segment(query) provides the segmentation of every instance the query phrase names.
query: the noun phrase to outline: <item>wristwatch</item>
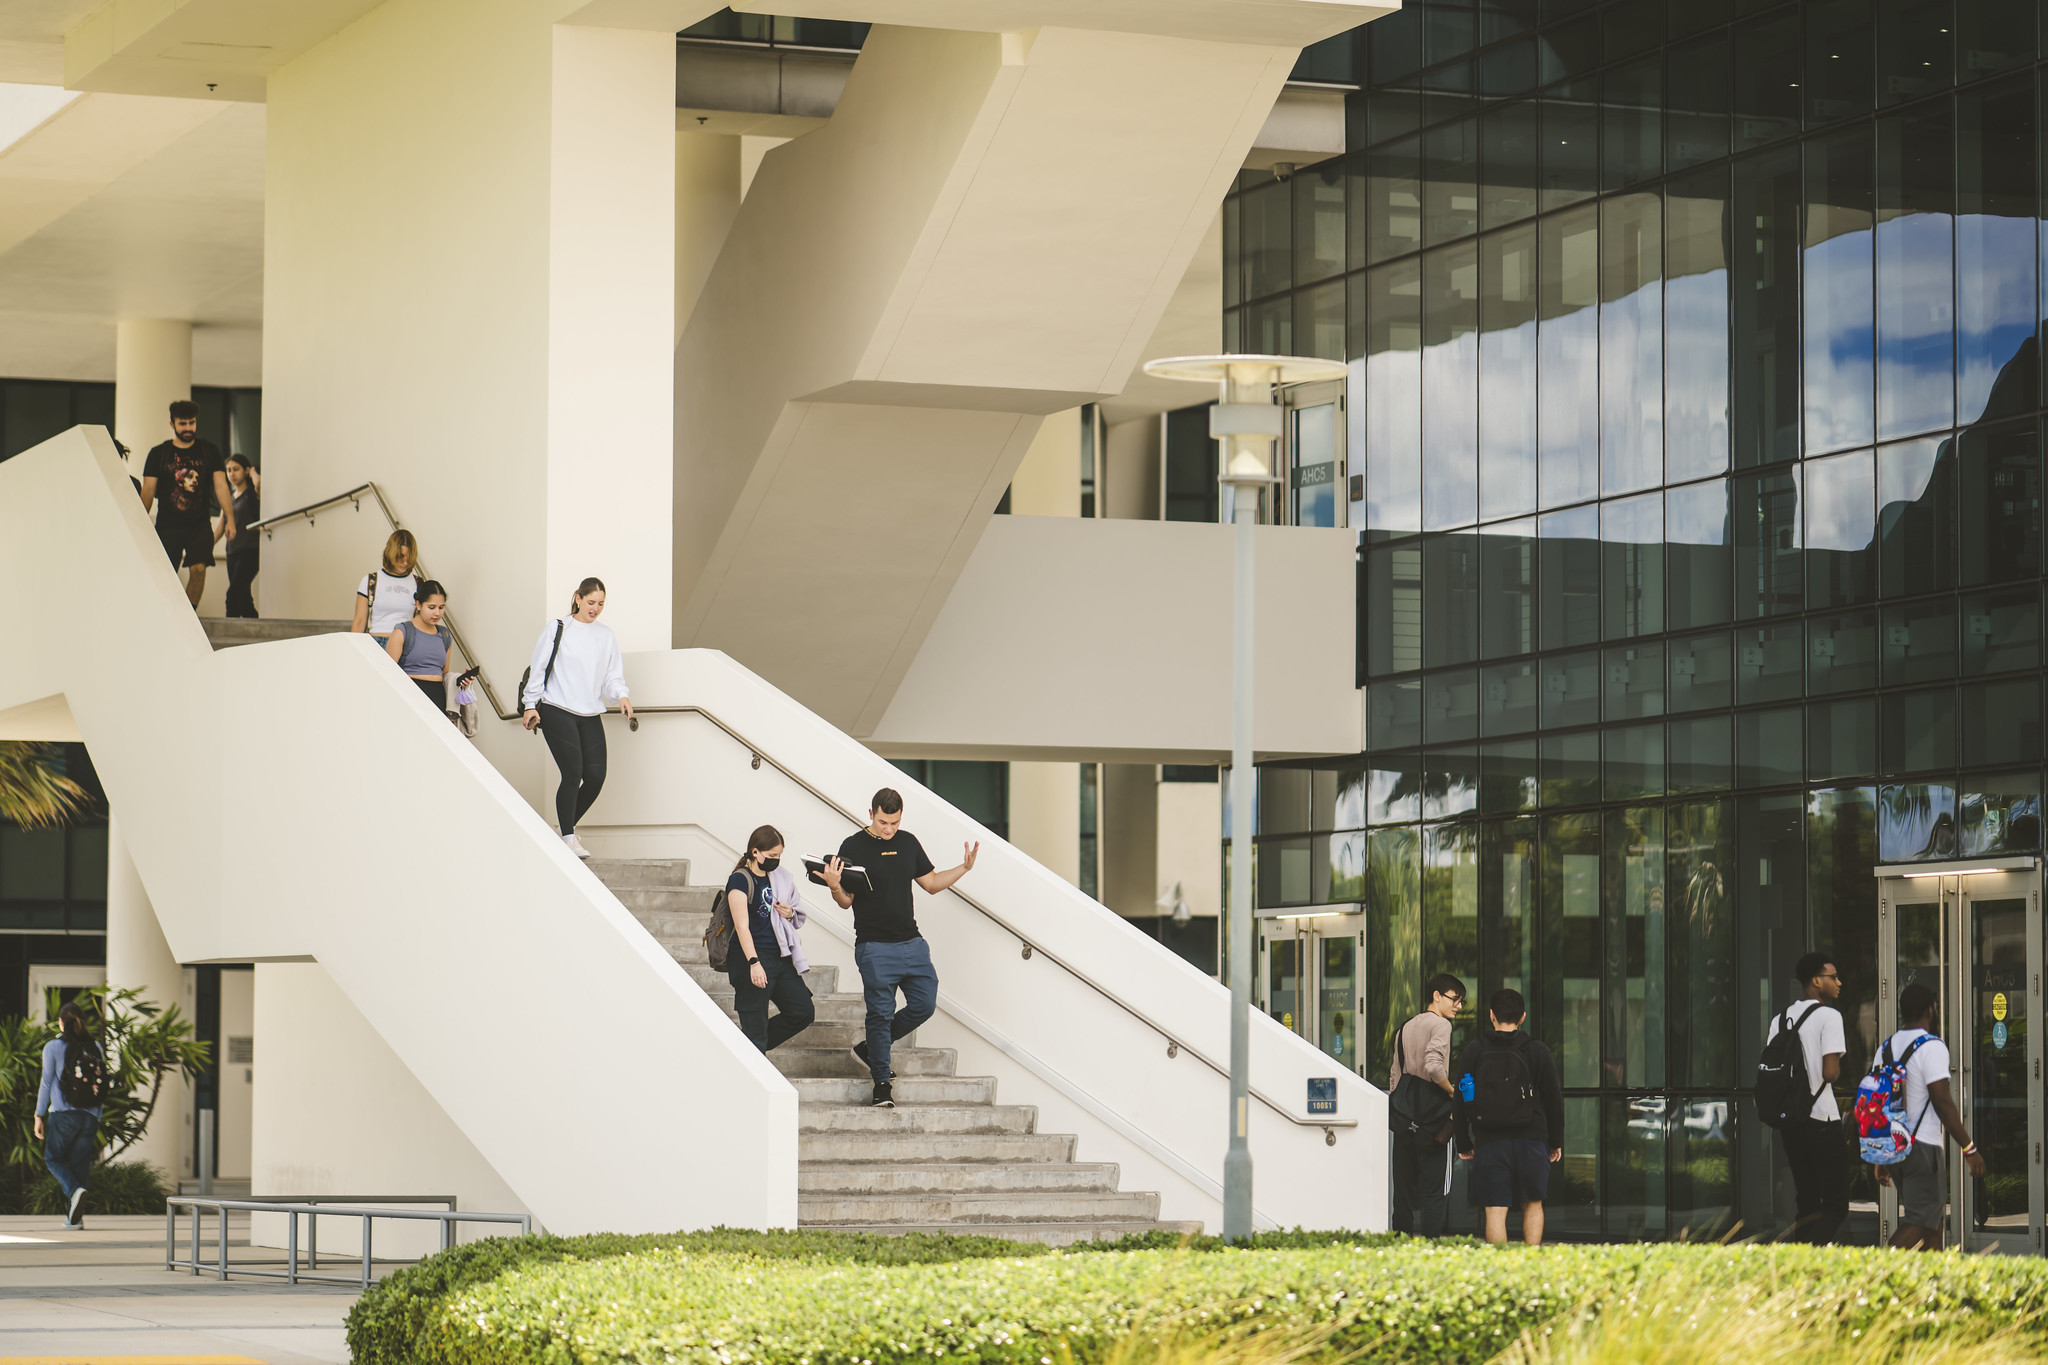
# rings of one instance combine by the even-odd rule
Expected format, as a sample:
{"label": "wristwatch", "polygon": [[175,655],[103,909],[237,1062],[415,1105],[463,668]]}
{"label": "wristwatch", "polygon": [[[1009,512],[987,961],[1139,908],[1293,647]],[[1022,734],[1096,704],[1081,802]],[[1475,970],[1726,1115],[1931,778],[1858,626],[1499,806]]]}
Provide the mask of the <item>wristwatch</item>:
{"label": "wristwatch", "polygon": [[746,960],[746,964],[750,966],[759,964],[759,960],[758,957],[748,957]]}

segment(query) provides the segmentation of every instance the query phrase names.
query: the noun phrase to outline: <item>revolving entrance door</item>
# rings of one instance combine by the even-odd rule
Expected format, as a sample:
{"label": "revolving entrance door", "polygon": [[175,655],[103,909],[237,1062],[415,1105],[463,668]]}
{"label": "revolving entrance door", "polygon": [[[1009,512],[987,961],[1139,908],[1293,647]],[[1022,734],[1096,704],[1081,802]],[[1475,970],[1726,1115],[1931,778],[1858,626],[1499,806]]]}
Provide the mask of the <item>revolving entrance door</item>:
{"label": "revolving entrance door", "polygon": [[1316,915],[1263,916],[1258,919],[1258,993],[1260,1006],[1279,1023],[1307,1039],[1348,1070],[1363,1075],[1358,1022],[1361,1010],[1364,915],[1345,905]]}
{"label": "revolving entrance door", "polygon": [[[2041,876],[2034,858],[1995,859],[1921,867],[1880,867],[1879,959],[1881,978],[1873,1048],[1898,1029],[1899,995],[1911,984],[1925,985],[1939,997],[1935,1030],[1949,1047],[1951,1087],[1963,1118],[1986,1163],[1986,1176],[1972,1179],[1953,1144],[1948,1147],[1949,1194],[1944,1242],[1971,1251],[2042,1252],[2044,1219]],[[1880,1186],[1880,1224],[1886,1241],[1899,1227],[1896,1192]]]}

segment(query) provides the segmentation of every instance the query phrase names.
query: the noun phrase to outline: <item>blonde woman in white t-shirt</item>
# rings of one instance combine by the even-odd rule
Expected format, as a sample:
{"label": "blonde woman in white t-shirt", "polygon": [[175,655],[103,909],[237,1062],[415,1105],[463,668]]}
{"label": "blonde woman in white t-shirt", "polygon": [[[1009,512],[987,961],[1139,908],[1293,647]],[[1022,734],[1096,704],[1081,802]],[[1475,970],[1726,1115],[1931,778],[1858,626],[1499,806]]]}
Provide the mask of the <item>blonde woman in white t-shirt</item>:
{"label": "blonde woman in white t-shirt", "polygon": [[559,831],[567,847],[581,859],[592,856],[576,836],[576,826],[601,791],[608,767],[602,718],[608,702],[617,701],[628,720],[634,715],[623,673],[621,651],[614,633],[596,621],[607,600],[603,582],[595,577],[584,579],[574,594],[571,615],[549,622],[537,640],[520,700],[526,729],[540,728],[561,775],[556,797]]}
{"label": "blonde woman in white t-shirt", "polygon": [[359,580],[350,630],[354,633],[368,633],[382,642],[388,642],[389,634],[413,618],[417,591],[420,580],[418,570],[419,557],[416,539],[409,530],[393,530],[387,539],[379,568]]}

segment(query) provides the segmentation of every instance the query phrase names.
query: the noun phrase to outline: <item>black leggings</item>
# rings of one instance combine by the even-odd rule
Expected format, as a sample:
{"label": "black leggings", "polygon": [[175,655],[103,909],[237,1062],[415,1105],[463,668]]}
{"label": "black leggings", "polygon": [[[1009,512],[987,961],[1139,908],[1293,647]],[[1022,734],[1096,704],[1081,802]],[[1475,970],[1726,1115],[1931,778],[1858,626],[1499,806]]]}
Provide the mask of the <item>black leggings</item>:
{"label": "black leggings", "polygon": [[540,727],[561,776],[556,798],[559,831],[565,837],[575,832],[577,824],[601,792],[607,773],[607,749],[601,716],[583,716],[542,702],[537,705]]}

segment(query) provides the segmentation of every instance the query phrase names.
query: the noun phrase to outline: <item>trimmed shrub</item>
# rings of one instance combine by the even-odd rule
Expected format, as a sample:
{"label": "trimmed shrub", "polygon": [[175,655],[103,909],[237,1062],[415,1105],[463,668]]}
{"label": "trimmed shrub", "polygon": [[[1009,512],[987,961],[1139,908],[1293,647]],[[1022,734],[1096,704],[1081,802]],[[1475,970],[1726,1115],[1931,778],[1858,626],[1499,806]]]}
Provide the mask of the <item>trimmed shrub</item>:
{"label": "trimmed shrub", "polygon": [[438,1295],[408,1294],[402,1312],[381,1314],[368,1295],[350,1317],[350,1342],[358,1365],[514,1365],[590,1361],[704,1365],[899,1365],[986,1361],[1023,1365],[1098,1360],[1119,1340],[1136,1334],[1324,1333],[1331,1358],[1452,1365],[1485,1361],[1561,1315],[1630,1296],[1645,1288],[1692,1303],[1733,1286],[1758,1285],[1862,1329],[1881,1320],[1910,1336],[1966,1317],[1981,1329],[2032,1321],[2048,1304],[2048,1265],[2036,1260],[1903,1255],[1794,1247],[1564,1247],[1541,1250],[1382,1240],[1304,1250],[1065,1252],[857,1264],[832,1254],[780,1257],[729,1232],[722,1250],[683,1240],[594,1257],[531,1258]]}

